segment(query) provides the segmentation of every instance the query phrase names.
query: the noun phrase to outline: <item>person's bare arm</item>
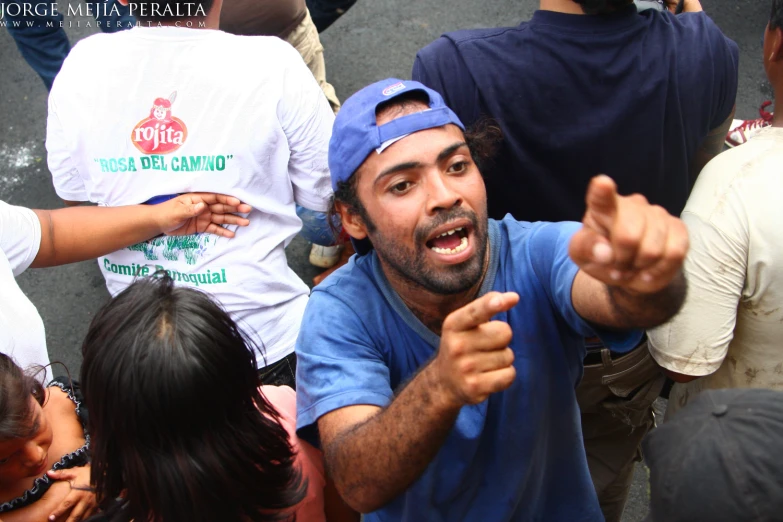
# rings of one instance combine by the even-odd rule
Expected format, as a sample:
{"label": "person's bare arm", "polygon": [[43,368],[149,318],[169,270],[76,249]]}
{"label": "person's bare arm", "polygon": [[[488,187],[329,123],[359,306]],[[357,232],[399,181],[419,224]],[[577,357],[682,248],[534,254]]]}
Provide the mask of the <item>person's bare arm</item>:
{"label": "person's bare arm", "polygon": [[663,368],[662,369],[666,376],[675,382],[680,383],[688,383],[701,377],[699,376],[685,375]]}
{"label": "person's bare arm", "polygon": [[48,522],[48,518],[52,511],[55,510],[71,491],[70,483],[59,481],[51,485],[49,489],[42,498],[28,506],[3,513],[3,522]]}
{"label": "person's bare arm", "polygon": [[508,388],[514,380],[513,353],[508,347],[511,337],[510,327],[506,323],[489,320],[496,314],[509,309],[518,302],[519,296],[512,293],[502,294],[493,292],[478,299],[449,315],[444,322],[438,354],[405,386],[388,407],[382,409],[375,406],[359,405],[338,409],[319,418],[318,425],[327,468],[338,490],[349,506],[363,513],[375,511],[405,491],[421,474],[433,459],[448,435],[463,405],[480,403],[491,394]]}
{"label": "person's bare arm", "polygon": [[711,130],[704,139],[692,158],[690,169],[690,176],[691,184],[694,184],[698,176],[709,161],[719,154],[723,149],[726,137],[733,120],[736,106],[732,109],[727,119],[720,125],[716,128]]}
{"label": "person's bare arm", "polygon": [[349,506],[341,497],[331,477],[326,476],[326,484],[324,488],[324,509],[326,522],[359,522],[361,518],[360,514]]}
{"label": "person's bare arm", "polygon": [[606,176],[598,176],[590,182],[587,194],[587,209],[583,222],[583,228],[574,235],[569,246],[570,256],[580,268],[572,287],[572,302],[577,313],[587,321],[603,327],[625,330],[657,326],[676,314],[684,301],[687,287],[682,268],[689,245],[687,229],[681,220],[670,215],[662,207],[650,205],[643,196],[635,195],[624,197],[618,195],[613,181]]}
{"label": "person's bare arm", "polygon": [[53,210],[34,210],[41,224],[41,242],[38,254],[31,266],[40,267],[55,266],[95,258],[162,234],[182,235],[204,232],[232,238],[234,233],[220,225],[226,224],[247,225],[249,220],[233,214],[249,212],[251,208],[234,197],[210,193],[186,194],[157,205],[140,205],[117,207],[77,207]]}

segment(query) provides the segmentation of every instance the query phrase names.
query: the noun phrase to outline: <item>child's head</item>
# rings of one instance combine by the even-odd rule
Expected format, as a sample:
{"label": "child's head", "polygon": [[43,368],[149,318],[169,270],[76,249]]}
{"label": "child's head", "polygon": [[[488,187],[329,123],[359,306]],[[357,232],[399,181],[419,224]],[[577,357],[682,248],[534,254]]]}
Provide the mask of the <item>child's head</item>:
{"label": "child's head", "polygon": [[248,342],[231,318],[203,292],[176,286],[167,275],[137,281],[109,302],[93,320],[83,345],[82,386],[89,412],[89,426],[93,447],[92,477],[102,502],[123,495],[125,507],[121,511],[123,519],[166,521],[251,520],[278,520],[273,513],[296,504],[303,496],[305,486],[294,464],[294,455],[284,428],[279,424],[275,410],[259,392],[256,359]]}
{"label": "child's head", "polygon": [[736,388],[705,390],[692,397],[686,406],[672,415],[671,419],[649,433],[643,444],[645,459],[650,471],[650,513],[645,522],[705,522],[778,521],[783,513],[783,466],[779,463],[783,450],[783,392],[763,389]]}
{"label": "child's head", "polygon": [[24,373],[9,356],[0,353],[0,483],[12,484],[30,477],[40,477],[48,468],[48,450],[52,440],[52,429],[42,408],[45,395],[41,383],[33,377]]}

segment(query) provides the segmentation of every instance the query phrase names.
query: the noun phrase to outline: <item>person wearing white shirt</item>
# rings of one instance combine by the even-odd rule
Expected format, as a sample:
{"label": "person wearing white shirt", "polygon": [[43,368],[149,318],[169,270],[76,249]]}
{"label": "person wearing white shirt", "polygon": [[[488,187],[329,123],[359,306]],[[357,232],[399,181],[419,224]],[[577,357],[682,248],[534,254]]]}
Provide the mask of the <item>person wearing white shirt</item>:
{"label": "person wearing white shirt", "polygon": [[685,263],[685,270],[689,283],[687,298],[680,312],[671,321],[648,332],[651,354],[677,383],[672,390],[667,411],[667,417],[681,408],[702,390],[721,388],[767,388],[783,390],[783,227],[783,207],[778,199],[783,190],[781,167],[783,163],[783,0],[773,0],[771,17],[764,38],[764,67],[776,93],[776,105],[771,127],[766,128],[746,143],[719,155],[709,163],[699,176],[682,215],[691,237],[691,248]]}
{"label": "person wearing white shirt", "polygon": [[194,2],[171,0],[164,2],[132,1],[130,5],[141,26],[115,34],[95,34],[79,42],[70,53],[54,83],[49,100],[46,147],[56,193],[67,202],[91,201],[108,207],[154,201],[191,191],[230,193],[253,207],[249,226],[229,242],[221,238],[193,237],[137,244],[102,257],[98,262],[111,294],[116,295],[133,281],[128,267],[144,266],[152,270],[166,270],[176,283],[206,290],[221,303],[257,348],[264,384],[294,384],[295,357],[294,347],[310,289],[288,266],[285,248],[302,227],[295,205],[325,213],[331,195],[327,151],[334,115],[319,86],[295,49],[275,37],[233,35],[217,30],[222,0]]}

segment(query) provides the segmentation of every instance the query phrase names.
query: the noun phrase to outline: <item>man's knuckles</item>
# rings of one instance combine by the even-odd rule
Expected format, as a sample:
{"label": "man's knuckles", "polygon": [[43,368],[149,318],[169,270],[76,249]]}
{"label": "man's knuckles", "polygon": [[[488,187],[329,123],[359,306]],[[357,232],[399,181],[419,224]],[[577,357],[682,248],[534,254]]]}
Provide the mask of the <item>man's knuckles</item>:
{"label": "man's knuckles", "polygon": [[690,243],[687,228],[682,220],[678,219],[673,219],[671,226],[671,230],[670,234],[672,239],[668,243],[666,251],[666,258],[670,260],[684,260],[690,247]]}
{"label": "man's knuckles", "polygon": [[513,331],[508,323],[501,321],[493,321],[481,325],[480,329],[481,333],[487,341],[490,346],[493,345],[498,348],[506,347],[511,342],[513,335]]}
{"label": "man's knuckles", "polygon": [[514,355],[512,349],[507,348],[497,351],[488,351],[478,352],[462,359],[457,364],[457,372],[462,375],[467,375],[493,371],[511,366],[514,361]]}
{"label": "man's knuckles", "polygon": [[469,345],[466,339],[462,337],[458,336],[453,336],[456,338],[449,339],[449,342],[447,344],[447,351],[450,356],[454,358],[459,358],[464,356],[469,353]]}
{"label": "man's knuckles", "polygon": [[477,375],[471,375],[464,378],[461,386],[463,394],[465,395],[467,402],[472,403],[480,402],[486,398],[487,394],[483,389],[483,385],[481,377]]}
{"label": "man's knuckles", "polygon": [[641,194],[636,193],[623,197],[627,202],[641,207],[647,206],[648,207],[650,206],[649,202],[645,196]]}
{"label": "man's knuckles", "polygon": [[661,241],[657,242],[649,242],[641,245],[637,252],[635,266],[638,268],[645,268],[655,264],[656,263],[665,258],[665,243]]}
{"label": "man's knuckles", "polygon": [[479,371],[479,364],[475,357],[469,358],[464,358],[457,363],[457,371],[462,375],[470,375],[475,373]]}
{"label": "man's knuckles", "polygon": [[644,228],[644,223],[637,220],[632,221],[631,220],[620,223],[616,226],[612,232],[610,239],[616,251],[632,251],[638,247],[643,236]]}

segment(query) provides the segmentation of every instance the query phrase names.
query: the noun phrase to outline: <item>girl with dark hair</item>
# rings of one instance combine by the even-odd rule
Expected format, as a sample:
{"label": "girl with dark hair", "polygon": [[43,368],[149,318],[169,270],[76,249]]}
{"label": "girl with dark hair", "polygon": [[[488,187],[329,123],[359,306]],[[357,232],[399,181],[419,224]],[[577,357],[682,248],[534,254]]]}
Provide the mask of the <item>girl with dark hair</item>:
{"label": "girl with dark hair", "polygon": [[[33,377],[24,373],[9,356],[0,353],[0,515],[5,522],[34,522],[47,520],[52,512],[65,500],[72,507],[67,521],[76,521],[90,515],[96,508],[95,495],[87,488],[78,487],[78,483],[89,484],[90,472],[88,457],[89,437],[85,435],[83,413],[77,388],[65,379],[54,379],[46,389]],[[54,481],[58,479],[65,479],[70,481]]]}
{"label": "girl with dark hair", "polygon": [[[53,266],[89,259],[162,234],[173,235],[208,233],[229,238],[235,233],[222,225],[247,226],[248,220],[232,213],[251,211],[250,207],[235,198],[219,194],[201,193],[182,195],[156,205],[136,205],[114,208],[86,207],[51,210],[32,210],[0,202],[0,355],[0,517],[5,522],[20,520],[27,522],[50,520],[74,522],[81,519],[94,503],[94,496],[89,491],[89,469],[84,467],[87,441],[77,415],[81,411],[75,388],[68,380],[54,381],[45,391],[38,381],[22,373],[29,368],[39,368],[42,383],[51,379],[43,322],[35,307],[16,284],[15,278],[27,268]],[[149,272],[149,266],[138,266],[133,269],[143,275]],[[106,270],[118,270],[118,266],[105,266]]]}
{"label": "girl with dark hair", "polygon": [[92,478],[100,505],[105,509],[105,521],[193,522],[299,520],[303,522],[326,520],[325,509],[329,520],[358,520],[358,516],[347,509],[338,497],[323,493],[326,486],[321,455],[313,448],[295,437],[295,392],[289,387],[259,386],[254,351],[231,317],[204,293],[185,287],[176,287],[164,272],[134,283],[105,306],[93,320],[83,346],[82,385],[90,412],[89,427],[93,442]]}

